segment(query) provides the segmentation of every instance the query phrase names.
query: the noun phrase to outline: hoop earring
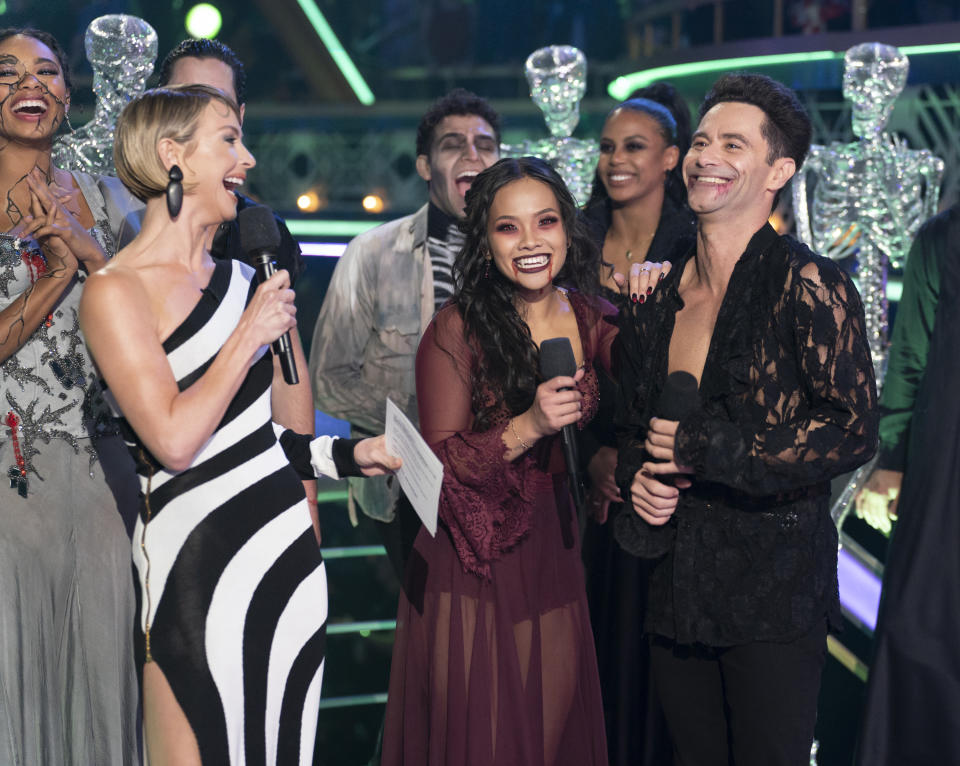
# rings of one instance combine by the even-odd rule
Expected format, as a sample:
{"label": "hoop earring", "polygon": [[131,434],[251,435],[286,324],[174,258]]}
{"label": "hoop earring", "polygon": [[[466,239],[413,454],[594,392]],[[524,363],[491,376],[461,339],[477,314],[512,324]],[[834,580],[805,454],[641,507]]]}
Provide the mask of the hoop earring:
{"label": "hoop earring", "polygon": [[60,123],[55,123],[55,133],[63,133],[64,135],[74,133],[75,129],[72,124],[71,125],[69,116],[70,106],[68,102],[62,102],[64,107],[63,111],[63,115],[59,122]]}
{"label": "hoop earring", "polygon": [[175,164],[168,170],[168,176],[169,180],[165,191],[166,203],[169,214],[171,218],[176,218],[181,209],[183,200],[183,190],[182,183],[183,175],[181,169]]}

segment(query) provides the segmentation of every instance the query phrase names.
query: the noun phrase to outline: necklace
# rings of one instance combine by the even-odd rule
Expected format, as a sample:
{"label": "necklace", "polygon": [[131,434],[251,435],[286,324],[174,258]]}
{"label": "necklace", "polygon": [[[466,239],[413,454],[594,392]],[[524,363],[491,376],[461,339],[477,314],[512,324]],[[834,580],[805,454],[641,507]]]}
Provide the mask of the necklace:
{"label": "necklace", "polygon": [[[656,232],[654,231],[639,241],[640,246],[649,250],[649,245],[651,244]],[[633,248],[628,248],[625,253],[626,260],[633,262]]]}

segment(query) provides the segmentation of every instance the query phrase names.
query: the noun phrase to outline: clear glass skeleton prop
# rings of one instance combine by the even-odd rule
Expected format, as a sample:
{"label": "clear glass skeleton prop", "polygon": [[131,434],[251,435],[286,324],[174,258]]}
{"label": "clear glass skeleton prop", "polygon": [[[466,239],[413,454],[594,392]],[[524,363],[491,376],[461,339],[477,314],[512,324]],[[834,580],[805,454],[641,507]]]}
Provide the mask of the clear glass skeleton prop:
{"label": "clear glass skeleton prop", "polygon": [[587,63],[584,54],[577,48],[570,46],[549,46],[534,51],[525,62],[525,72],[530,88],[531,98],[543,113],[551,137],[536,139],[529,139],[514,145],[504,144],[501,148],[502,155],[512,157],[530,155],[537,156],[549,162],[563,178],[577,202],[583,205],[589,196],[598,157],[598,144],[592,139],[579,139],[570,137],[579,120],[579,104],[586,90]]}
{"label": "clear glass skeleton prop", "polygon": [[53,151],[53,160],[58,167],[96,174],[115,174],[113,159],[113,138],[115,125],[123,107],[144,90],[147,77],[152,73],[158,50],[157,34],[147,22],[135,16],[112,14],[96,18],[88,27],[85,37],[85,52],[94,72],[93,89],[97,99],[93,118],[82,127],[58,140]]}
{"label": "clear glass skeleton prop", "polygon": [[[858,281],[866,316],[866,330],[879,386],[886,370],[888,314],[886,291],[888,264],[902,267],[914,236],[922,223],[936,213],[944,162],[927,150],[911,150],[903,140],[884,130],[897,97],[905,86],[909,64],[906,56],[894,47],[878,43],[864,43],[850,48],[844,56],[843,95],[852,105],[852,130],[859,140],[846,144],[835,142],[827,146],[813,145],[807,160],[793,181],[793,199],[799,237],[817,252],[837,260],[856,254]],[[840,528],[859,488],[873,469],[873,460],[855,473],[831,510],[835,522]]]}

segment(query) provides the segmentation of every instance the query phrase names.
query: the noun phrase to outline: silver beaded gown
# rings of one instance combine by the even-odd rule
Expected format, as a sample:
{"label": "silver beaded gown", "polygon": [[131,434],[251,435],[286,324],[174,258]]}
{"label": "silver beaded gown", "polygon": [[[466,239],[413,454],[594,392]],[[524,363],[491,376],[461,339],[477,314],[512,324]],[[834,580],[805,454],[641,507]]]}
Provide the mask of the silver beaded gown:
{"label": "silver beaded gown", "polygon": [[[137,483],[132,462],[116,434],[76,320],[84,276],[79,272],[48,316],[13,355],[0,363],[0,615],[0,766],[90,766],[94,764],[121,766],[137,763],[136,715],[137,691],[132,648],[134,600],[128,537],[117,506],[136,504]],[[110,256],[137,232],[137,204],[114,179],[97,179],[77,172],[76,179],[97,222],[94,233]],[[9,307],[45,273],[47,265],[36,243],[0,234],[0,311]],[[15,317],[0,328],[3,333],[17,330]]]}

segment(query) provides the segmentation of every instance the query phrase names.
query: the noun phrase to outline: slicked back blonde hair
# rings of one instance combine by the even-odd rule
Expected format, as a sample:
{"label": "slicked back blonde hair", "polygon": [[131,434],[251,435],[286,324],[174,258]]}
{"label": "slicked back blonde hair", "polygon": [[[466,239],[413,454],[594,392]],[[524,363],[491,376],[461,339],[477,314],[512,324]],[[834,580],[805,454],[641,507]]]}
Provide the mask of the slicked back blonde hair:
{"label": "slicked back blonde hair", "polygon": [[159,155],[158,144],[163,139],[168,138],[182,145],[188,145],[193,139],[202,113],[210,103],[219,102],[228,107],[240,121],[240,111],[236,103],[220,90],[204,85],[192,84],[148,90],[125,107],[116,126],[114,145],[114,161],[118,177],[131,193],[143,201],[163,195],[169,180],[168,173]]}

